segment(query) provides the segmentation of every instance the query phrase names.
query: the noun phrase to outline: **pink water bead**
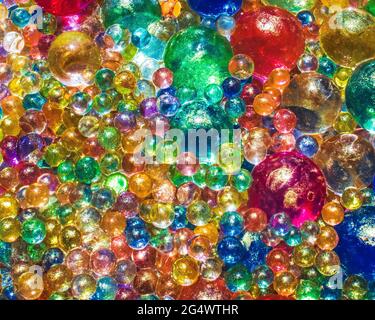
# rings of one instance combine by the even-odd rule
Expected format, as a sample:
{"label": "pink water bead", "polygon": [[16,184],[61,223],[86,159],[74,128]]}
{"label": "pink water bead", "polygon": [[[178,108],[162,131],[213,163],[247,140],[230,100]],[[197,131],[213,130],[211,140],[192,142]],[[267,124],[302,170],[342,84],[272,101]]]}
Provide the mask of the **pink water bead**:
{"label": "pink water bead", "polygon": [[252,176],[254,180],[252,186],[249,191],[249,206],[259,208],[265,211],[269,217],[278,212],[286,212],[290,217],[293,225],[300,227],[306,220],[316,220],[320,213],[323,206],[326,195],[326,186],[323,174],[317,166],[308,158],[296,152],[281,152],[269,156],[253,169]]}

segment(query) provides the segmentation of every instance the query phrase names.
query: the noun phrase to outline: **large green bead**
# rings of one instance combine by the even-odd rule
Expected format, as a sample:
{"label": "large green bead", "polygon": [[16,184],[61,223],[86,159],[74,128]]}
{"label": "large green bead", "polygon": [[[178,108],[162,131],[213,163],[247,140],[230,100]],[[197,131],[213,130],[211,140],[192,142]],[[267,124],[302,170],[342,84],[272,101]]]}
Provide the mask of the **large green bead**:
{"label": "large green bead", "polygon": [[146,28],[152,23],[158,21],[161,17],[161,9],[158,0],[104,0],[101,9],[102,17],[105,27],[108,27],[115,24],[119,24],[123,28],[128,29],[132,32],[138,28]]}
{"label": "large green bead", "polygon": [[222,129],[230,129],[232,125],[224,109],[219,106],[215,105],[210,105],[204,100],[195,100],[186,103],[181,106],[174,117],[171,120],[171,126],[182,130],[197,129],[203,129],[208,130],[212,128],[219,130]]}
{"label": "large green bead", "polygon": [[198,95],[202,96],[206,87],[210,84],[221,84],[225,78],[229,76],[228,69],[228,64],[233,55],[232,49],[227,39],[219,34],[215,31],[201,26],[192,26],[175,34],[169,41],[166,47],[164,58],[166,67],[174,72],[174,86],[178,88],[185,87],[191,88],[197,90]]}
{"label": "large green bead", "polygon": [[84,157],[78,161],[76,165],[75,172],[77,178],[79,182],[90,184],[90,183],[98,181],[101,175],[101,173],[99,165],[95,159],[90,157]]}
{"label": "large green bead", "polygon": [[46,230],[44,222],[41,220],[36,218],[32,218],[32,219],[27,220],[22,224],[21,233],[22,238],[26,243],[31,244],[37,244],[41,243],[44,239],[46,235]]}
{"label": "large green bead", "polygon": [[357,66],[350,79],[346,88],[346,102],[348,110],[353,116],[357,123],[362,127],[372,133],[375,133],[375,58],[364,62]]}

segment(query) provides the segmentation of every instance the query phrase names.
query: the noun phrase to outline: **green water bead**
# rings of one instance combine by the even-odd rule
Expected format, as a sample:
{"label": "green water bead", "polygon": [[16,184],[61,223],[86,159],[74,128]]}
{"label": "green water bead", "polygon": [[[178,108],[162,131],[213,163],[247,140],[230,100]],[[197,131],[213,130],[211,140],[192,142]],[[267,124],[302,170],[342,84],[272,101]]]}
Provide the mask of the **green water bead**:
{"label": "green water bead", "polygon": [[36,218],[32,218],[32,219],[27,220],[22,224],[21,231],[21,236],[24,241],[29,244],[37,244],[41,243],[44,239],[46,235],[46,230],[44,222],[41,220]]}
{"label": "green water bead", "polygon": [[169,178],[172,183],[177,187],[180,187],[181,185],[191,181],[193,179],[189,176],[185,176],[181,174],[179,170],[177,170],[176,165],[171,165],[169,171]]}
{"label": "green water bead", "polygon": [[301,280],[296,290],[296,298],[299,300],[319,300],[321,292],[320,285],[313,281],[309,280]]}
{"label": "green water bead", "polygon": [[56,214],[61,224],[66,224],[74,213],[72,206],[68,205],[61,205],[63,206],[59,206],[56,210]]}
{"label": "green water bead", "polygon": [[369,0],[364,8],[367,11],[372,15],[375,16],[375,0]]}
{"label": "green water bead", "polygon": [[57,172],[59,180],[62,182],[74,181],[75,179],[75,167],[72,161],[71,161],[68,160],[61,163],[60,164],[57,169]]}
{"label": "green water bead", "polygon": [[304,10],[308,10],[313,9],[316,3],[316,0],[262,0],[262,2],[266,5],[276,6],[284,9],[288,11],[293,13],[297,13],[300,11]]}
{"label": "green water bead", "polygon": [[111,95],[107,93],[102,93],[97,95],[96,95],[91,102],[91,106],[95,112],[96,111],[99,115],[104,115],[109,113],[112,109],[113,100]]}
{"label": "green water bead", "polygon": [[95,159],[91,157],[84,157],[79,160],[76,164],[75,173],[77,178],[79,182],[90,184],[90,183],[98,181],[101,175],[101,171],[99,165]]}
{"label": "green water bead", "polygon": [[121,134],[119,130],[117,128],[113,127],[105,127],[101,129],[100,129],[98,133],[98,140],[99,144],[105,149],[108,150],[114,150],[119,146],[121,139]]}
{"label": "green water bead", "polygon": [[228,40],[214,30],[201,26],[193,26],[180,31],[170,38],[165,49],[164,59],[166,67],[173,71],[174,75],[174,85],[176,88],[187,87],[196,89],[199,96],[203,96],[204,90],[208,84],[216,84],[221,85],[224,79],[229,76],[228,68],[228,64],[233,55],[232,49]]}
{"label": "green water bead", "polygon": [[233,292],[242,291],[246,291],[250,290],[251,286],[252,277],[251,274],[244,265],[240,264],[238,264],[234,266],[227,270],[224,276],[227,287]]}
{"label": "green water bead", "polygon": [[105,174],[108,174],[113,173],[119,170],[121,163],[121,161],[118,155],[113,153],[106,153],[102,158],[100,162],[100,167],[101,171]]}
{"label": "green water bead", "polygon": [[228,177],[225,172],[221,167],[217,166],[210,166],[207,171],[206,174],[205,180],[206,186],[212,190],[217,191],[222,190],[226,185],[228,181]]}
{"label": "green water bead", "polygon": [[344,283],[343,290],[344,295],[348,297],[349,299],[354,300],[360,300],[364,298],[368,291],[368,284],[366,280],[362,277],[358,275],[352,275],[347,278]]}
{"label": "green water bead", "polygon": [[51,167],[57,167],[60,163],[64,161],[68,155],[67,151],[62,145],[58,144],[52,144],[47,147],[45,151],[44,158],[45,162]]}
{"label": "green water bead", "polygon": [[115,76],[115,72],[112,71],[112,70],[105,68],[98,70],[97,73],[95,75],[95,84],[103,91],[107,90],[113,86],[113,80]]}
{"label": "green water bead", "polygon": [[177,95],[176,95],[180,102],[182,104],[186,102],[192,101],[197,97],[197,93],[195,89],[190,88],[186,87],[183,87],[177,90]]}
{"label": "green water bead", "polygon": [[158,0],[104,0],[101,9],[102,17],[105,27],[108,27],[115,24],[119,24],[123,29],[128,29],[132,32],[139,28],[146,28],[152,23],[158,21],[161,17],[161,9]]}
{"label": "green water bead", "polygon": [[250,172],[249,171],[245,169],[241,169],[239,173],[231,177],[231,184],[237,191],[242,192],[243,192],[249,189],[253,181],[253,179]]}
{"label": "green water bead", "polygon": [[206,177],[207,173],[208,165],[202,164],[197,171],[192,177],[193,181],[198,187],[203,188],[206,186]]}
{"label": "green water bead", "polygon": [[47,248],[46,244],[42,243],[33,245],[31,244],[27,246],[27,252],[31,260],[35,263],[40,262],[42,259],[44,254],[47,249]]}
{"label": "green water bead", "polygon": [[123,192],[127,191],[128,187],[128,183],[127,179],[125,175],[119,172],[111,174],[105,178],[104,186],[110,189],[111,189],[118,195]]}

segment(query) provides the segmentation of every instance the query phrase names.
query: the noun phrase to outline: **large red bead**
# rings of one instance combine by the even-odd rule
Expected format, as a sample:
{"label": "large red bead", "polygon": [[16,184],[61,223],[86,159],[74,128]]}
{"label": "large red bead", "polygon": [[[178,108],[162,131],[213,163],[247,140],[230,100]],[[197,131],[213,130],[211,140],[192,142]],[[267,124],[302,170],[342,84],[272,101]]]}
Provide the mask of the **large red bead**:
{"label": "large red bead", "polygon": [[235,54],[246,54],[254,60],[255,65],[255,69],[254,73],[260,77],[266,78],[273,69],[280,68],[292,69],[295,65],[297,60],[304,51],[304,46],[305,42],[303,30],[301,25],[297,18],[287,11],[276,7],[264,6],[255,11],[243,12],[239,13],[236,18],[236,27],[231,39],[231,43]]}
{"label": "large red bead", "polygon": [[84,13],[88,6],[97,1],[95,0],[73,0],[75,1],[69,0],[36,0],[36,3],[40,6],[47,12],[57,16],[61,16],[78,15]]}
{"label": "large red bead", "polygon": [[283,152],[281,153],[276,153],[268,157],[254,168],[252,174],[254,180],[249,192],[249,207],[259,208],[265,211],[270,218],[274,213],[284,212],[290,216],[293,225],[300,227],[306,220],[316,220],[320,213],[323,206],[326,195],[326,186],[324,176],[318,167],[308,158],[296,152]]}

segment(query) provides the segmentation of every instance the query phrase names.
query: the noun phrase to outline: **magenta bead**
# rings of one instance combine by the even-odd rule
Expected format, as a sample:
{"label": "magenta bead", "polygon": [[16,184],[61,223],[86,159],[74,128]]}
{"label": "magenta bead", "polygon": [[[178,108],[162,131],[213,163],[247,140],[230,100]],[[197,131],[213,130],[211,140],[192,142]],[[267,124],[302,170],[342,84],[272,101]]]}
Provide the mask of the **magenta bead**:
{"label": "magenta bead", "polygon": [[306,220],[316,220],[322,209],[326,195],[326,186],[323,174],[317,166],[308,158],[296,152],[283,152],[281,153],[276,153],[268,157],[253,169],[252,176],[254,180],[252,186],[249,191],[249,206],[259,208],[265,211],[269,218],[274,214],[280,212],[286,212],[290,217],[293,225],[300,227]]}

